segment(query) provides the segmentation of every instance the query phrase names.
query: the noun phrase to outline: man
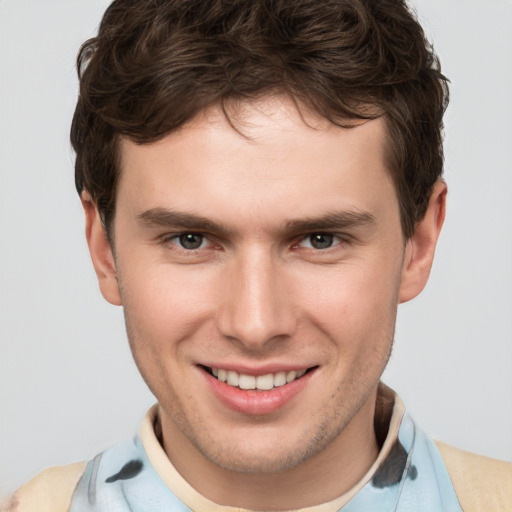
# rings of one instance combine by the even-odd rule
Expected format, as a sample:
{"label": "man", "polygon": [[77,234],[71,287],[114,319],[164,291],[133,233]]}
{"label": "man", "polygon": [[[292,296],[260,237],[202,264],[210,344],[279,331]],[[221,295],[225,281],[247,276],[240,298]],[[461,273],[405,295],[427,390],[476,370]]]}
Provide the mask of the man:
{"label": "man", "polygon": [[137,439],[106,451],[90,462],[44,473],[17,494],[14,510],[199,510],[249,509],[254,510],[462,510],[506,510],[510,503],[510,466],[435,445],[411,420],[398,397],[379,382],[391,350],[397,305],[415,297],[426,284],[445,211],[446,186],[442,180],[441,127],[447,96],[445,80],[421,30],[402,2],[310,1],[129,2],[116,0],[106,13],[97,38],[84,45],[79,60],[81,91],[71,132],[77,156],[76,177],[86,216],[87,239],[102,293],[109,302],[124,306],[129,341],[138,367],[159,402],[148,414]]}

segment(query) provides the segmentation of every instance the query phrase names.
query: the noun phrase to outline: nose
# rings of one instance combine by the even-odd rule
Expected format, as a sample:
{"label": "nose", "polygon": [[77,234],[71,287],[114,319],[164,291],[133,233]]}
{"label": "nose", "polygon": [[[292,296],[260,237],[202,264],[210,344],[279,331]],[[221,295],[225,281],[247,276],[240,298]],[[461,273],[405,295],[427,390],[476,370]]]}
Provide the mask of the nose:
{"label": "nose", "polygon": [[224,279],[223,293],[218,318],[218,326],[222,335],[240,341],[248,350],[258,350],[270,341],[290,336],[295,332],[297,320],[292,303],[292,298],[286,286],[286,277],[279,261],[266,251],[256,249],[248,251],[234,260],[227,270]]}

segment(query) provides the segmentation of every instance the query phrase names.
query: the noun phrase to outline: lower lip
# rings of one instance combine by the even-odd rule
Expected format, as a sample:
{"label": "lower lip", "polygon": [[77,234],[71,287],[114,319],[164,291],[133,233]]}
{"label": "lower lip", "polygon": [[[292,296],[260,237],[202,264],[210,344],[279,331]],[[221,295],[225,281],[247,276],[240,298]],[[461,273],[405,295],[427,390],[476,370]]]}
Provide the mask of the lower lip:
{"label": "lower lip", "polygon": [[274,388],[266,391],[256,390],[243,390],[237,387],[230,386],[214,377],[203,369],[202,371],[210,388],[219,401],[232,410],[242,413],[252,415],[260,415],[269,414],[279,410],[283,407],[305,388],[309,381],[314,371],[310,371],[298,379],[279,387]]}

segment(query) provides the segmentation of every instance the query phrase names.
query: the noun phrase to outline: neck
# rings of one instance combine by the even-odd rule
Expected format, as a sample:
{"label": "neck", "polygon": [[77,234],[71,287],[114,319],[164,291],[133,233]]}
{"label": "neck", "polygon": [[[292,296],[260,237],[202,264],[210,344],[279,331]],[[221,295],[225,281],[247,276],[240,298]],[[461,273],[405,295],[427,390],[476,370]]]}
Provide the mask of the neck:
{"label": "neck", "polygon": [[372,396],[340,434],[320,453],[291,469],[276,473],[243,473],[227,470],[204,457],[175,426],[172,422],[162,419],[162,439],[164,449],[178,472],[202,495],[217,504],[255,510],[273,511],[299,509],[331,501],[350,491],[363,478],[377,458],[379,450],[374,428],[375,403],[376,395]]}

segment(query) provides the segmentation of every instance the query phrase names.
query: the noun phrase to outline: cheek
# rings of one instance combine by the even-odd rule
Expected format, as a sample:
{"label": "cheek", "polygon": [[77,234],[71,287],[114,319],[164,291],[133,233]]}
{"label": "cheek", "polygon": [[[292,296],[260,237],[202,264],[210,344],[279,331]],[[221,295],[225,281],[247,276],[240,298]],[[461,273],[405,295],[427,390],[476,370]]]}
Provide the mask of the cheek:
{"label": "cheek", "polygon": [[302,286],[294,292],[304,309],[305,315],[332,339],[339,341],[343,338],[343,344],[337,344],[345,350],[365,348],[361,344],[388,344],[393,333],[398,300],[398,287],[400,272],[397,264],[390,261],[388,265],[382,265],[382,261],[372,265],[367,262],[359,264],[349,264],[326,270],[317,271],[307,279],[302,281]]}
{"label": "cheek", "polygon": [[189,272],[172,272],[170,266],[162,264],[158,270],[149,271],[147,267],[138,268],[133,264],[128,272],[120,272],[121,293],[128,328],[134,343],[152,345],[155,351],[168,351],[173,348],[200,324],[204,314],[206,300],[208,279],[199,279]]}

